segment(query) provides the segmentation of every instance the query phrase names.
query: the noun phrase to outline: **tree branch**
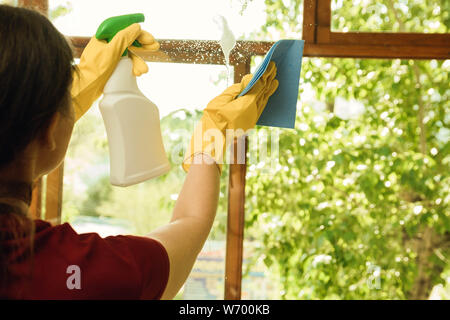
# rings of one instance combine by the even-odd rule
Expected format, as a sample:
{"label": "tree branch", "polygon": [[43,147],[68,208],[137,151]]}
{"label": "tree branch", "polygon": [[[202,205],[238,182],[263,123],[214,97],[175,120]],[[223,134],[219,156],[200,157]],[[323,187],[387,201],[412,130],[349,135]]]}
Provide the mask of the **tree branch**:
{"label": "tree branch", "polygon": [[[419,93],[417,97],[418,101],[419,108],[418,113],[418,121],[420,132],[419,131],[420,139],[420,152],[425,155],[427,152],[426,131],[425,123],[424,122],[425,106]],[[420,80],[420,71],[416,63],[414,62],[413,64],[413,68],[416,80],[416,87],[419,88],[421,87]]]}
{"label": "tree branch", "polygon": [[405,26],[402,20],[401,19],[397,9],[395,8],[394,3],[392,0],[388,0],[390,1],[387,1],[387,6],[388,4],[389,9],[394,15],[395,19],[399,25],[399,31],[401,32],[405,32]]}

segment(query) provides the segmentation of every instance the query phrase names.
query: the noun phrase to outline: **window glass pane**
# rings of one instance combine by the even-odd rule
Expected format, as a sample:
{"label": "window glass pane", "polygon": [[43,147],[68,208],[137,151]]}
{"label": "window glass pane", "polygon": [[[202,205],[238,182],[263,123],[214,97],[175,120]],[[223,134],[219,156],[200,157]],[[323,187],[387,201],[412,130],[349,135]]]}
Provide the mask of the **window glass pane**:
{"label": "window glass pane", "polygon": [[225,0],[198,0],[194,1],[174,0],[155,1],[131,0],[124,2],[112,2],[108,0],[98,0],[94,1],[86,0],[69,1],[65,0],[49,0],[50,10],[62,6],[69,9],[67,14],[54,20],[56,25],[65,35],[92,36],[101,22],[108,17],[138,12],[145,13],[146,20],[142,25],[143,29],[150,31],[157,39],[192,39],[211,40],[220,38],[221,32],[214,20],[216,16],[221,15],[225,17],[236,38],[246,38],[253,37],[252,32],[261,28],[265,22],[265,7],[264,0]]}
{"label": "window glass pane", "polygon": [[[245,257],[251,266],[249,275],[244,273],[243,292],[250,291],[255,282],[252,273],[259,269],[270,282],[270,291],[261,284],[258,289],[270,293],[269,297],[288,299],[426,299],[430,297],[445,299],[450,285],[450,281],[432,282],[432,278],[447,279],[450,271],[444,253],[434,260],[422,261],[415,259],[424,252],[420,249],[428,241],[424,234],[431,238],[444,239],[441,232],[448,232],[448,213],[450,181],[449,169],[450,111],[449,87],[450,60],[436,61],[304,58],[300,83],[300,99],[295,130],[280,130],[261,127],[250,138],[250,153],[246,184],[246,202]],[[417,292],[424,278],[434,284]],[[262,152],[264,144],[276,153],[267,156]],[[417,270],[428,267],[429,273],[418,276]],[[445,252],[445,244],[437,244],[435,250]]]}
{"label": "window glass pane", "polygon": [[[232,83],[233,75],[228,76],[225,66],[192,65],[160,63],[149,63],[150,72],[138,79],[139,88],[159,107],[165,147],[173,163],[173,170],[163,177],[127,188],[112,187],[108,182],[109,168],[109,158],[105,130],[96,103],[76,126],[65,165],[63,221],[70,221],[79,232],[97,232],[104,236],[112,234],[132,234],[143,235],[155,228],[168,222],[185,175],[179,165],[179,145],[187,145],[195,122],[208,102]],[[51,16],[56,26],[66,35],[91,36],[102,21],[111,16],[142,11],[148,20],[142,26],[158,38],[195,39],[219,39],[222,31],[214,24],[214,18],[219,14],[224,16],[237,39],[268,40],[300,36],[302,1],[284,1],[277,6],[290,20],[291,32],[279,31],[277,21],[273,20],[265,26],[267,9],[264,0],[234,1],[166,1],[155,4],[143,1],[130,1],[123,5],[110,6],[110,1],[62,1],[50,0]],[[224,166],[221,185],[220,204],[215,223],[210,236],[198,258],[193,270],[183,289],[176,298],[183,299],[223,299],[224,290],[226,205],[228,182],[227,166]],[[263,297],[257,287],[253,286],[243,294],[247,298]],[[251,272],[259,280],[263,274],[259,271]]]}
{"label": "window glass pane", "polygon": [[403,0],[399,1],[389,0],[378,1],[372,0],[332,0],[332,16],[331,27],[333,31],[348,32],[354,31],[367,32],[406,32],[429,33],[447,33],[450,26],[450,6],[448,1],[444,0]]}
{"label": "window glass pane", "polygon": [[[186,175],[180,165],[184,150],[192,135],[194,124],[198,120],[202,110],[210,100],[226,88],[225,66],[195,65],[160,63],[149,63],[149,73],[138,78],[138,85],[148,98],[157,104],[161,117],[161,127],[165,147],[173,168],[169,173],[161,177],[136,185],[123,188],[112,186],[109,181],[109,158],[108,143],[102,118],[96,102],[76,125],[65,162],[62,221],[71,223],[78,232],[96,232],[103,236],[119,234],[145,235],[157,227],[169,222],[175,202]],[[227,172],[226,168],[222,175],[220,205],[214,227],[208,240],[183,291],[179,293],[178,298],[191,299],[198,297],[204,299],[223,299],[224,285],[224,263],[225,249],[224,234],[226,218]]]}
{"label": "window glass pane", "polygon": [[226,249],[225,237],[220,237],[220,240],[208,240],[199,256],[189,277],[184,286],[182,298],[186,300],[211,300],[224,299],[224,284],[225,262],[225,247]]}
{"label": "window glass pane", "polygon": [[[280,299],[280,294],[281,286],[278,278],[274,276],[274,272],[264,263],[265,255],[260,253],[263,245],[264,245],[260,235],[256,238],[246,236],[247,240],[244,240],[244,247],[242,273],[243,274],[242,281],[241,296],[242,300],[265,300]],[[246,230],[244,234],[248,231]]]}
{"label": "window glass pane", "polygon": [[13,6],[17,6],[17,2],[19,1],[15,0],[0,0],[0,4],[4,4]]}

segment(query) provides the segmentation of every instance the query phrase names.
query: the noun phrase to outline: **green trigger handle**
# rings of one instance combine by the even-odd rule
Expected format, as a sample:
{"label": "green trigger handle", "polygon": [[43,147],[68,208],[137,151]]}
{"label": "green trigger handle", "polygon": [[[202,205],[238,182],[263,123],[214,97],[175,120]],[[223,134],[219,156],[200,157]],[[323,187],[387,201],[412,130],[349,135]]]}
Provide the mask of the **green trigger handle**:
{"label": "green trigger handle", "polygon": [[[107,19],[102,22],[97,30],[95,37],[99,40],[105,40],[109,43],[117,33],[122,30],[135,23],[145,22],[145,18],[144,14],[140,13],[135,14],[130,14],[118,16],[111,17]],[[136,39],[132,45],[138,47],[143,47]],[[126,56],[128,53],[128,49],[126,49],[122,56]]]}

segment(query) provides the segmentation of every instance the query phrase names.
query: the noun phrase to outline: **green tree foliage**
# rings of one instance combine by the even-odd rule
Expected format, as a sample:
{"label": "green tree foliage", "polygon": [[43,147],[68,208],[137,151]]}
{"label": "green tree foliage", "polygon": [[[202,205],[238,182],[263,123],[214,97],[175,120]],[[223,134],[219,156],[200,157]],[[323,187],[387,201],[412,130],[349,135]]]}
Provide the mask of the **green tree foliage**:
{"label": "green tree foliage", "polygon": [[18,5],[17,4],[17,0],[0,0],[0,4],[4,4],[14,6]]}
{"label": "green tree foliage", "polygon": [[70,13],[72,10],[73,9],[71,4],[68,0],[65,4],[62,4],[55,7],[50,10],[49,11],[49,19],[53,21],[54,20],[58,18],[66,15]]}
{"label": "green tree foliage", "polygon": [[111,201],[112,188],[109,183],[109,179],[107,176],[103,176],[103,177],[96,181],[96,182],[89,186],[86,192],[87,197],[82,203],[80,211],[85,215],[100,216],[101,214],[99,209],[102,203]]}
{"label": "green tree foliage", "polygon": [[[55,20],[56,18],[64,16],[68,14],[72,11],[72,7],[71,3],[68,1],[64,4],[58,5],[58,6],[49,10],[49,14],[48,16],[51,21]],[[15,0],[0,0],[0,4],[4,4],[13,6],[17,6],[19,1]]]}
{"label": "green tree foliage", "polygon": [[[302,68],[300,99],[312,89],[324,108],[318,108],[315,101],[303,102],[298,111],[296,130],[283,130],[280,136],[280,164],[274,172],[266,173],[257,166],[250,166],[248,173],[246,207],[247,235],[262,241],[259,253],[272,275],[277,277],[282,287],[280,297],[290,299],[427,299],[434,284],[445,284],[444,270],[449,268],[450,221],[449,216],[449,148],[449,84],[450,61],[377,60],[367,59],[305,59]],[[381,31],[449,32],[449,1],[355,1],[333,1],[333,27],[337,29]],[[296,34],[301,38],[302,1],[267,0],[267,24],[261,33],[266,38]],[[338,116],[338,98],[344,98],[349,109],[352,99],[364,104],[364,114],[347,119]]]}

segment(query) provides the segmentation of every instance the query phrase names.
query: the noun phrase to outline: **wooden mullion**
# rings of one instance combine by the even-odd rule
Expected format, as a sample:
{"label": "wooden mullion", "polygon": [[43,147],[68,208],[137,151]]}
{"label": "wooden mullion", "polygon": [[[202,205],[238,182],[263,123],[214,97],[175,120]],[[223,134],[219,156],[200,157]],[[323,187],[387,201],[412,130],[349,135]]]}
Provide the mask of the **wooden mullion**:
{"label": "wooden mullion", "polygon": [[329,43],[330,39],[331,29],[330,25],[331,23],[331,0],[316,0],[316,17],[317,21],[316,36],[316,43]]}
{"label": "wooden mullion", "polygon": [[18,0],[18,6],[38,11],[47,16],[48,14],[48,10],[49,6],[48,4],[48,0]]}
{"label": "wooden mullion", "polygon": [[409,46],[384,46],[362,45],[331,45],[327,44],[307,45],[305,43],[304,54],[305,57],[319,57],[342,58],[356,58],[379,59],[450,59],[450,47],[431,47]]}
{"label": "wooden mullion", "polygon": [[413,33],[389,33],[351,32],[346,33],[336,32],[332,32],[330,35],[330,44],[349,45],[356,45],[393,46],[406,46],[413,47],[411,46],[426,47],[442,47],[449,46],[450,42],[450,34],[441,34],[433,33],[435,34]]}
{"label": "wooden mullion", "polygon": [[[243,136],[240,141],[236,140],[234,142],[233,162],[230,165],[228,195],[228,207],[227,230],[226,248],[225,269],[225,277],[224,300],[241,300],[241,294],[242,272],[244,234],[245,216],[245,184],[246,178],[247,156],[248,141],[247,137]],[[234,82],[239,83],[246,74],[250,73],[250,65],[251,61],[249,57],[246,62],[234,66]],[[245,150],[244,157],[244,161],[238,161],[239,152],[237,152],[238,146],[244,144]]]}
{"label": "wooden mullion", "polygon": [[32,193],[32,199],[29,210],[30,214],[33,219],[41,219],[42,217],[42,177],[35,182]]}
{"label": "wooden mullion", "polygon": [[316,0],[304,0],[303,16],[303,20],[302,39],[307,43],[316,43],[316,31],[317,23],[316,18],[317,20],[316,5]]}

